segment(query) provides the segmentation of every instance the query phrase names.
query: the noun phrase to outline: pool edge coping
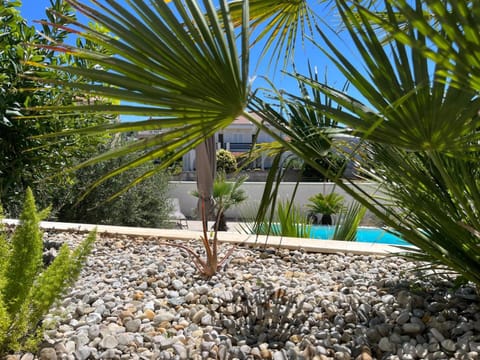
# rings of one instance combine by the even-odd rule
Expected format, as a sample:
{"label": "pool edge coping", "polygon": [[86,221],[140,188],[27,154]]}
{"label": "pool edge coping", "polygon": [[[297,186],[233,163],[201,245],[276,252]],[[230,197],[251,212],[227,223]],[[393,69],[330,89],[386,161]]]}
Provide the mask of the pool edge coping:
{"label": "pool edge coping", "polygon": [[[218,232],[218,239],[220,243],[233,244],[240,244],[255,247],[266,247],[283,248],[293,250],[300,250],[308,252],[329,253],[344,253],[364,255],[393,255],[406,252],[406,249],[391,245],[375,243],[332,240],[323,240],[304,238],[281,237],[277,236],[253,235],[230,232]],[[172,229],[150,228],[144,228],[121,226],[103,225],[42,221],[39,226],[44,230],[70,231],[81,232],[89,232],[97,228],[97,233],[108,234],[114,234],[136,236],[147,236],[158,237],[173,241],[174,240],[197,241],[204,233],[200,231]],[[20,220],[12,219],[3,219],[3,223],[11,225],[17,225]]]}

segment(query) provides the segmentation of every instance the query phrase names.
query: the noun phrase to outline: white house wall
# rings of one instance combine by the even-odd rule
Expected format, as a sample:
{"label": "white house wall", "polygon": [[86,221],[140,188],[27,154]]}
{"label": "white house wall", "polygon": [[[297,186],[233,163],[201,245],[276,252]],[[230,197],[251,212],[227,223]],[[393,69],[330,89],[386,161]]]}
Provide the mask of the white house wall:
{"label": "white house wall", "polygon": [[[265,182],[245,182],[241,187],[246,191],[248,198],[241,206],[229,209],[226,214],[227,218],[234,219],[242,219],[251,217],[257,209],[264,190]],[[298,206],[306,213],[307,211],[306,204],[309,204],[309,198],[318,193],[322,193],[327,194],[333,191],[345,197],[346,204],[350,203],[353,199],[342,190],[331,183],[309,183],[300,183],[299,185],[294,203]],[[184,181],[169,181],[169,198],[179,198],[181,210],[187,217],[195,218],[195,211],[197,198],[190,194],[196,187],[196,183]],[[292,182],[285,182],[280,185],[279,195],[281,200],[288,200],[293,193],[296,183]],[[360,183],[359,186],[365,191],[370,194],[378,193],[378,185],[374,183]]]}

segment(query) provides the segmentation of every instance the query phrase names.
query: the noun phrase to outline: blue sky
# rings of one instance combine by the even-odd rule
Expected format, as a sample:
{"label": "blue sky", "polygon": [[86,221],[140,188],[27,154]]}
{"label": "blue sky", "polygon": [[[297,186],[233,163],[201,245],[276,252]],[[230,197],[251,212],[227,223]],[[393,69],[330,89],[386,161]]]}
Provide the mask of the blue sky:
{"label": "blue sky", "polygon": [[[338,72],[333,65],[326,61],[326,57],[316,48],[307,41],[304,48],[299,44],[296,50],[296,68],[299,73],[307,74],[308,64],[307,60],[309,60],[311,65],[317,67],[320,79],[324,79],[325,73],[329,85],[339,88],[343,87],[345,80]],[[255,79],[253,85],[253,89],[267,85],[261,78],[264,75],[274,82],[278,89],[283,89],[287,91],[296,91],[297,88],[296,81],[287,75],[282,75],[279,67],[275,68],[264,65],[257,68],[253,66],[250,76]],[[23,0],[23,4],[21,9],[22,15],[31,25],[35,25],[32,20],[37,20],[45,17],[45,10],[50,4],[49,0]],[[253,64],[259,54],[259,52],[252,52],[250,56]],[[350,51],[348,43],[344,43],[344,47],[346,52]],[[125,0],[117,0],[121,3]],[[332,17],[331,13],[326,15]],[[121,118],[127,120],[132,118]],[[82,21],[87,21],[84,17]]]}

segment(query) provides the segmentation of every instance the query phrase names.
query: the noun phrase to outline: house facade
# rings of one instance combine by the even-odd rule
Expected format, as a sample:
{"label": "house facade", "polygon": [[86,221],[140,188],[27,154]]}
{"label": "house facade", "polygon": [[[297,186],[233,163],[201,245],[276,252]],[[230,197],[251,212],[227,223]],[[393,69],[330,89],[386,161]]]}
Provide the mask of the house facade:
{"label": "house facade", "polygon": [[[262,131],[257,134],[257,127],[244,116],[240,116],[232,122],[229,126],[215,134],[215,138],[217,150],[222,149],[228,150],[236,156],[249,152],[251,150],[254,143],[268,143],[274,141],[273,137]],[[196,168],[195,153],[194,149],[183,156],[183,171],[194,171]],[[272,160],[263,154],[262,157],[254,162],[250,167],[262,169],[262,170],[270,168]]]}
{"label": "house facade", "polygon": [[[237,157],[242,154],[248,153],[251,150],[254,143],[269,143],[275,141],[272,136],[262,131],[258,132],[258,128],[248,119],[244,116],[240,116],[233,121],[230,125],[215,134],[216,150],[223,149],[227,150]],[[182,169],[184,173],[194,172],[196,168],[195,150],[191,150],[182,157]],[[271,167],[273,159],[264,154],[247,167],[254,169],[265,170]],[[358,144],[358,138],[346,135],[338,135],[334,137],[349,145],[344,151],[349,152],[348,147],[352,148]],[[352,178],[355,174],[354,163],[349,159],[344,176]],[[163,130],[150,130],[136,133],[138,138],[143,138],[161,133]],[[260,121],[260,117],[255,114],[250,114],[255,117]]]}

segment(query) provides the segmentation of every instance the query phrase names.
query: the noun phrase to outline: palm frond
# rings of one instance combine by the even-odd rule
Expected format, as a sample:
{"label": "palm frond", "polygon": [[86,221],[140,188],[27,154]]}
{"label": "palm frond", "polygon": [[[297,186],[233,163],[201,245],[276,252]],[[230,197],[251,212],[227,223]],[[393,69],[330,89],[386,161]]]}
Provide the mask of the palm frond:
{"label": "palm frond", "polygon": [[[323,110],[328,114],[356,130],[358,134],[373,141],[395,141],[395,145],[414,150],[423,150],[444,151],[462,148],[467,151],[471,151],[472,142],[479,138],[479,134],[474,131],[480,124],[477,113],[480,103],[473,91],[455,88],[439,81],[436,69],[430,61],[422,56],[422,51],[417,48],[407,48],[401,41],[395,41],[387,48],[383,46],[371,22],[371,18],[376,16],[374,12],[367,12],[366,8],[356,12],[351,9],[348,2],[339,0],[339,11],[347,27],[350,37],[358,50],[365,67],[363,71],[342,53],[337,48],[330,38],[317,28],[325,43],[324,54],[330,58],[342,72],[354,88],[360,92],[368,105],[363,104],[341,92],[303,77],[301,79],[325,94],[349,111],[335,112],[330,108]],[[385,1],[386,10],[389,15],[390,27],[401,33],[395,10]],[[427,41],[423,35],[417,31],[411,29],[407,34],[403,33],[417,43],[426,45]]]}
{"label": "palm frond", "polygon": [[[399,13],[403,14],[428,41],[428,46],[415,40],[394,28],[386,20],[371,16],[371,20],[387,31],[392,37],[405,44],[418,48],[424,56],[430,59],[439,65],[438,74],[447,81],[451,81],[460,88],[480,90],[480,34],[479,30],[480,16],[480,4],[476,1],[462,1],[448,0],[444,1],[432,0],[418,2],[414,7],[410,2],[403,0],[396,0],[391,3],[397,8]],[[425,12],[431,16],[424,16]]]}
{"label": "palm frond", "polygon": [[[271,49],[272,53],[271,60],[275,59],[274,63],[276,64],[283,59],[283,67],[292,62],[299,37],[304,42],[307,36],[312,35],[314,26],[317,22],[318,18],[313,10],[309,5],[309,1],[305,0],[250,0],[250,24],[252,31],[256,31],[252,46],[258,43],[265,43],[259,58],[260,61]],[[243,0],[235,0],[230,3],[231,11],[235,24],[241,24],[241,19]]]}

